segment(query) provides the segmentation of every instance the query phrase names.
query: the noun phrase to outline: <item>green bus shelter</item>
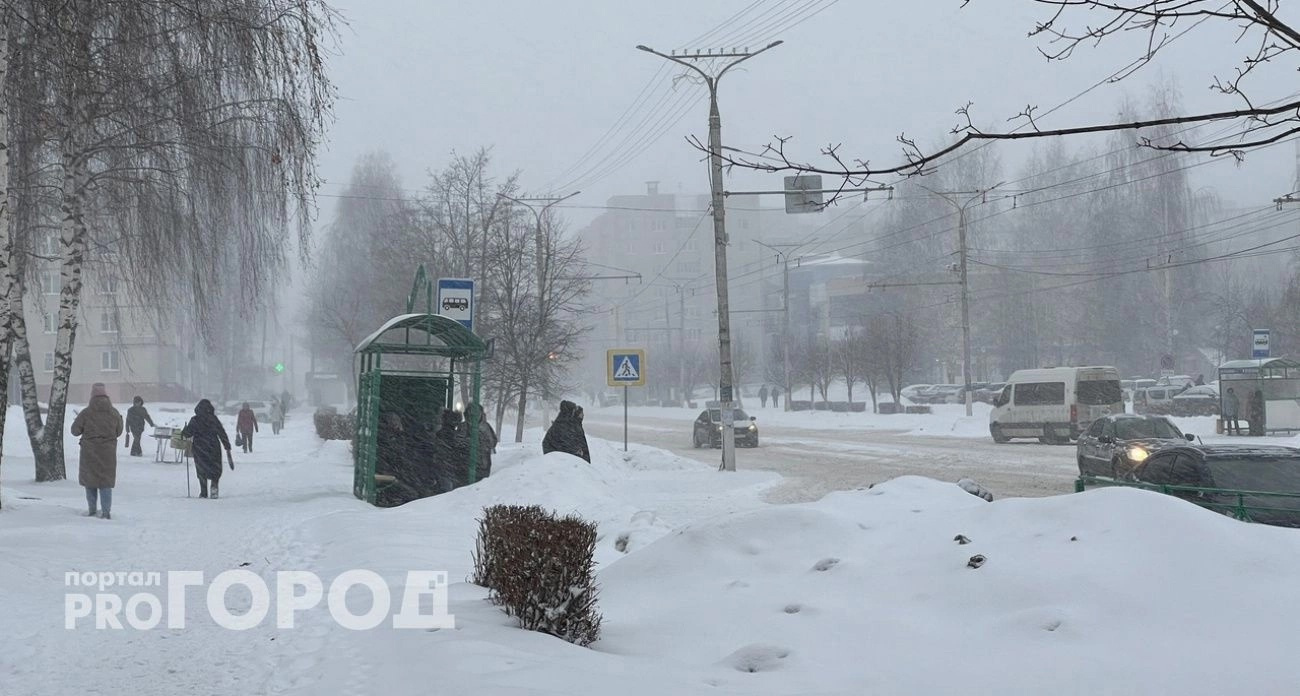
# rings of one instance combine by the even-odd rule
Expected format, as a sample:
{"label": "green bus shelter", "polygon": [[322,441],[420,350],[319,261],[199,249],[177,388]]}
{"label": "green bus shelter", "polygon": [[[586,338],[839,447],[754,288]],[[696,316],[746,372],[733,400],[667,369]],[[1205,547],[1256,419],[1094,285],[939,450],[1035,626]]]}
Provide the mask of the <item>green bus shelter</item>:
{"label": "green bus shelter", "polygon": [[[480,405],[481,363],[489,357],[490,346],[458,322],[430,312],[404,314],[391,318],[358,345],[355,352],[359,359],[354,467],[354,495],[372,504],[376,503],[378,493],[394,482],[394,477],[377,473],[381,416],[397,412],[405,420],[434,425],[442,410],[454,408],[458,379],[470,379],[470,403],[464,406],[467,413],[471,404]],[[477,481],[480,444],[479,420],[469,417],[469,483]],[[413,305],[425,276],[421,268],[408,308]]]}

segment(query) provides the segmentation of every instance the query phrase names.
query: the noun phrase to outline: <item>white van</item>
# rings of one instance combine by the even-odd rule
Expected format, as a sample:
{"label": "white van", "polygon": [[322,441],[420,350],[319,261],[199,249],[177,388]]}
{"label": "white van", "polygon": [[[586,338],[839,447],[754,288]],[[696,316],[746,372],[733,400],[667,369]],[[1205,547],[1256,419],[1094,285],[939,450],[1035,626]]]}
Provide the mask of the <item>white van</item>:
{"label": "white van", "polygon": [[994,408],[990,415],[990,432],[995,442],[1004,443],[1014,438],[1036,438],[1045,443],[1063,444],[1077,438],[1096,419],[1107,415],[1125,412],[1119,372],[1113,367],[1064,367],[1015,371],[993,402]]}

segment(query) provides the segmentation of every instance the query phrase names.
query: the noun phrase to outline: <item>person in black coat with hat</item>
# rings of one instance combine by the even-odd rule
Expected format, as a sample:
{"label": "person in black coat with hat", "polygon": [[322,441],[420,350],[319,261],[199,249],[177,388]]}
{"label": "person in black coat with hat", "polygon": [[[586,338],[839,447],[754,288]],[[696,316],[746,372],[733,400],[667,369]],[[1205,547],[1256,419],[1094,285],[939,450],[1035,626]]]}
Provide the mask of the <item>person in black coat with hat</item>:
{"label": "person in black coat with hat", "polygon": [[543,452],[548,453],[557,451],[567,453],[591,462],[590,452],[583,428],[581,410],[575,403],[565,400],[560,403],[559,413],[548,430],[543,441]]}
{"label": "person in black coat with hat", "polygon": [[184,437],[192,440],[191,451],[200,485],[200,498],[209,498],[209,481],[211,485],[211,498],[216,499],[218,495],[218,483],[222,473],[221,465],[222,461],[221,453],[223,448],[230,468],[234,468],[230,441],[223,426],[215,413],[215,408],[208,399],[203,399],[195,406],[195,413],[181,433]]}
{"label": "person in black coat with hat", "polygon": [[440,427],[433,435],[432,456],[440,494],[468,484],[469,448],[468,437],[462,427],[463,420],[460,413],[451,409],[443,409],[440,418]]}

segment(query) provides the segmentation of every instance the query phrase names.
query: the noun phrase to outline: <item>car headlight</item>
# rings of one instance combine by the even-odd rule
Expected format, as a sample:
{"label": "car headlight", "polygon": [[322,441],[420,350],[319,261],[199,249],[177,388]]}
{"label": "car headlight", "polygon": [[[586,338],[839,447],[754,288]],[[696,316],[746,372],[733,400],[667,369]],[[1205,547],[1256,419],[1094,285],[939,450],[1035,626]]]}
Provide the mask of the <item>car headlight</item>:
{"label": "car headlight", "polygon": [[1127,456],[1130,461],[1137,462],[1144,461],[1148,456],[1148,452],[1142,448],[1137,446],[1127,449]]}
{"label": "car headlight", "polygon": [[717,429],[720,433],[723,429],[723,426],[718,424]]}
{"label": "car headlight", "polygon": [[756,425],[752,424],[748,425],[748,430],[751,432],[755,432],[758,430],[757,429]]}

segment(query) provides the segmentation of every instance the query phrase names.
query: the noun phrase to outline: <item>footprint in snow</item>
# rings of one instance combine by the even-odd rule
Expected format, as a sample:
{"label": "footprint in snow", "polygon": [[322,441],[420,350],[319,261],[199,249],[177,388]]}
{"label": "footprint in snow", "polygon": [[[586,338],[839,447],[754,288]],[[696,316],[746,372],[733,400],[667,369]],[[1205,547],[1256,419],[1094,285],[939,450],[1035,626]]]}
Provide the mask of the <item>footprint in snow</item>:
{"label": "footprint in snow", "polygon": [[750,644],[739,649],[723,659],[722,663],[740,672],[753,673],[769,671],[779,668],[783,660],[787,658],[792,652],[786,647],[764,644]]}
{"label": "footprint in snow", "polygon": [[818,561],[813,567],[813,570],[822,572],[828,571],[839,563],[840,559],[832,557]]}

